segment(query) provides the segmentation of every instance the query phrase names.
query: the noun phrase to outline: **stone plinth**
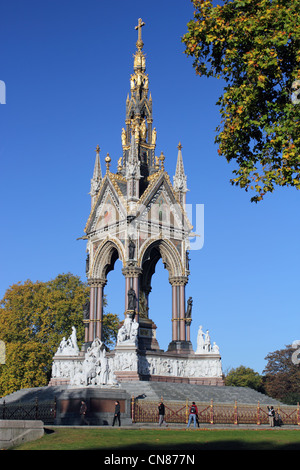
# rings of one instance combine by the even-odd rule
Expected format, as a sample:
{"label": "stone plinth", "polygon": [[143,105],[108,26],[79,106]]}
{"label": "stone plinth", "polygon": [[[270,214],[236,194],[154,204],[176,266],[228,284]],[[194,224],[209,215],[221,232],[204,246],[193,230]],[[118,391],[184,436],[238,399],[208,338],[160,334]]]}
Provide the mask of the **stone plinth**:
{"label": "stone plinth", "polygon": [[122,390],[118,387],[112,387],[104,388],[89,386],[91,387],[71,388],[66,389],[59,397],[57,405],[56,424],[61,425],[81,425],[81,419],[80,412],[81,400],[84,400],[87,406],[87,412],[86,416],[87,422],[91,425],[109,425],[111,426],[114,414],[116,400],[120,401],[121,419],[121,425],[132,425],[131,414],[131,398],[125,390]]}
{"label": "stone plinth", "polygon": [[39,420],[34,421],[30,420],[0,420],[0,449],[6,449],[10,447],[22,444],[40,438],[44,435],[44,423]]}
{"label": "stone plinth", "polygon": [[[223,385],[221,358],[217,344],[211,345],[208,331],[203,336],[202,327],[199,328],[197,351],[193,352],[191,341],[173,341],[167,352],[157,349],[144,350],[139,348],[139,338],[138,334],[139,324],[128,315],[118,332],[117,345],[113,351],[107,352],[103,342],[98,338],[75,355],[70,355],[67,348],[68,355],[64,355],[65,349],[61,347],[53,358],[52,377],[49,385],[69,385],[75,387],[97,386],[101,388],[109,386],[115,386],[122,382],[135,381],[159,381],[189,383],[196,384]],[[76,343],[76,338],[73,338],[73,343]]]}

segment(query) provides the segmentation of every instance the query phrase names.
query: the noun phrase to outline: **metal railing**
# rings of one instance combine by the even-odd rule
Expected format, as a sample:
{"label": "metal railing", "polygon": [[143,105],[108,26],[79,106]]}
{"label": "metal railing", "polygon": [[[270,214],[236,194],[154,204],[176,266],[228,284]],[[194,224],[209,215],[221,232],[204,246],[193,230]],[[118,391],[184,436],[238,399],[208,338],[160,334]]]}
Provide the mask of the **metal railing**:
{"label": "metal railing", "polygon": [[56,416],[56,399],[53,401],[39,401],[36,398],[35,402],[22,402],[6,403],[5,400],[0,405],[0,419],[7,420],[42,420],[46,424],[53,424]]}
{"label": "metal railing", "polygon": [[[201,424],[247,424],[264,425],[269,423],[268,410],[266,405],[261,405],[258,401],[257,405],[237,404],[237,402],[230,404],[226,404],[214,403],[212,399],[209,403],[196,403],[198,410],[198,422]],[[131,416],[133,423],[158,423],[158,401],[148,401],[132,397],[131,404]],[[187,402],[164,401],[165,409],[165,419],[167,423],[188,423],[189,409],[192,402]],[[275,412],[275,424],[292,425],[300,425],[300,415],[299,404],[296,406],[280,405],[274,406]]]}

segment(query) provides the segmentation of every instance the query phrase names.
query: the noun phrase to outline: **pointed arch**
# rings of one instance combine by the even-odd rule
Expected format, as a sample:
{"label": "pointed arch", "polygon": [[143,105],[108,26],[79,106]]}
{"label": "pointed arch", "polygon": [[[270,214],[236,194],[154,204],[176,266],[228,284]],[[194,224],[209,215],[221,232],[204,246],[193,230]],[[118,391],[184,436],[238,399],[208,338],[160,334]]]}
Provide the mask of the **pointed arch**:
{"label": "pointed arch", "polygon": [[187,332],[185,317],[185,286],[188,281],[180,255],[175,245],[170,240],[164,239],[152,239],[145,243],[142,249],[139,259],[139,266],[142,270],[142,274],[140,280],[140,291],[144,296],[146,304],[146,310],[149,311],[149,301],[148,297],[151,291],[151,283],[153,274],[154,274],[157,262],[161,259],[169,274],[169,281],[172,287],[172,341],[169,346],[169,350],[176,350],[179,343],[181,348],[190,347],[190,342],[186,342]]}
{"label": "pointed arch", "polygon": [[[170,240],[158,239],[151,239],[147,242],[146,242],[142,248],[139,258],[139,267],[144,268],[148,263],[151,272],[155,267],[156,263],[161,257],[165,267],[169,273],[169,277],[171,278],[184,275],[184,268],[178,251],[174,245]],[[151,275],[152,276],[154,270]]]}
{"label": "pointed arch", "polygon": [[118,240],[114,239],[106,239],[101,243],[96,252],[92,268],[92,279],[106,279],[109,272],[114,269],[114,265],[118,257],[122,262],[124,267],[124,252],[122,244]]}

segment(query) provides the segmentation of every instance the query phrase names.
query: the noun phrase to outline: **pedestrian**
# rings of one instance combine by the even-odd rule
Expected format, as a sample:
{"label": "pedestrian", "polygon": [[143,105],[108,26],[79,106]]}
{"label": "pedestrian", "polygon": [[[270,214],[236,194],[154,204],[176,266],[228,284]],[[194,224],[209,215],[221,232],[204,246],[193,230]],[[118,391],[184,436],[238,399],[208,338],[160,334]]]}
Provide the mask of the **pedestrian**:
{"label": "pedestrian", "polygon": [[166,424],[164,425],[168,426],[165,420],[165,407],[163,402],[162,400],[159,404],[158,408],[159,414],[159,426],[161,426],[162,424]]}
{"label": "pedestrian", "polygon": [[283,424],[281,416],[278,411],[276,412],[275,413],[274,422],[274,426],[279,426],[279,427]]}
{"label": "pedestrian", "polygon": [[116,401],[115,402],[115,408],[113,421],[112,425],[113,427],[117,419],[119,423],[119,426],[121,426],[120,411],[120,404],[118,400]]}
{"label": "pedestrian", "polygon": [[274,427],[275,421],[275,411],[272,405],[270,408],[269,406],[267,407],[268,409],[269,423],[271,427]]}
{"label": "pedestrian", "polygon": [[188,429],[192,421],[194,422],[194,427],[196,427],[196,417],[198,414],[198,410],[196,405],[193,401],[189,411],[189,417],[187,427]]}
{"label": "pedestrian", "polygon": [[89,425],[89,423],[86,418],[87,410],[87,406],[84,400],[81,400],[80,411],[81,425]]}

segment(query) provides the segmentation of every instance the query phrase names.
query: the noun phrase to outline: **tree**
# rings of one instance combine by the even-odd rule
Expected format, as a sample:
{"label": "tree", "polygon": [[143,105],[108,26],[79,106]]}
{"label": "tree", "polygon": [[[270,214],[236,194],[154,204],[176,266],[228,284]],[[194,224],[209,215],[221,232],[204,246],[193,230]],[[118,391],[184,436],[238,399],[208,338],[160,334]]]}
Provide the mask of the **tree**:
{"label": "tree", "polygon": [[263,372],[265,375],[265,387],[267,394],[288,404],[294,404],[300,401],[300,373],[299,364],[295,364],[292,360],[292,355],[296,350],[290,346],[286,346],[286,349],[277,350],[267,355],[265,359],[268,360],[267,365]]}
{"label": "tree", "polygon": [[0,365],[0,395],[6,395],[20,389],[41,386],[46,386],[49,381],[49,373],[52,360],[52,356],[47,346],[35,341],[31,341],[24,343],[17,341],[15,342],[10,342],[6,348],[6,360],[5,365]]}
{"label": "tree", "polygon": [[219,144],[218,153],[228,160],[237,163],[230,183],[246,190],[252,189],[255,195],[250,200],[256,202],[262,200],[265,194],[274,191],[276,185],[294,187],[300,190],[300,110],[299,99],[291,101],[292,89],[300,78],[300,43],[299,0],[241,0],[225,1],[223,5],[212,6],[211,0],[192,0],[195,8],[194,17],[188,24],[188,32],[183,36],[182,40],[186,47],[185,54],[194,58],[193,66],[199,76],[222,78],[225,82],[224,92],[217,103],[220,107],[221,121],[215,141]]}
{"label": "tree", "polygon": [[[89,296],[90,288],[77,277],[69,273],[59,275],[54,279],[48,282],[33,282],[29,280],[23,284],[19,283],[12,286],[7,290],[0,304],[0,339],[6,343],[6,363],[0,366],[0,396],[25,387],[45,386],[50,379],[52,358],[56,351],[63,336],[68,337],[71,333],[73,325],[76,329],[79,348],[84,340],[83,307]],[[119,320],[117,315],[107,314],[104,318],[103,328],[104,332],[104,343],[108,346],[112,345],[116,337]]]}
{"label": "tree", "polygon": [[262,378],[259,373],[250,368],[246,368],[246,367],[242,365],[235,369],[231,369],[228,373],[225,378],[225,386],[231,386],[248,387],[258,391],[262,391]]}
{"label": "tree", "polygon": [[84,327],[82,319],[83,306],[89,295],[89,287],[77,277],[69,273],[59,275],[54,279],[48,282],[33,282],[28,280],[23,284],[19,283],[12,286],[7,290],[0,304],[0,338],[7,343],[14,342],[26,343],[32,341],[42,344],[46,344],[51,354],[55,353],[57,347],[63,336],[71,334],[72,325],[76,327],[78,338],[82,342]]}

